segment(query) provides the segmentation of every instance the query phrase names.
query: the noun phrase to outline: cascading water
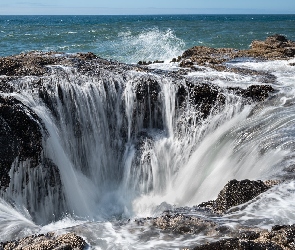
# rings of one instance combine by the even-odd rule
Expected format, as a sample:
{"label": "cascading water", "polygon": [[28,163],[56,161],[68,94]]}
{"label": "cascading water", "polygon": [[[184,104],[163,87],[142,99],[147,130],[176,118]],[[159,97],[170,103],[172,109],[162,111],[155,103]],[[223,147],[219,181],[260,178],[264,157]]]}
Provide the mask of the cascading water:
{"label": "cascading water", "polygon": [[[52,66],[50,75],[41,78],[41,87],[37,90],[32,87],[33,78],[25,77],[18,82],[19,92],[11,94],[35,112],[43,123],[43,149],[39,168],[29,168],[30,161],[15,160],[10,172],[11,182],[6,192],[1,191],[0,218],[14,226],[13,220],[18,222],[19,228],[6,231],[1,227],[5,239],[11,239],[15,234],[20,236],[35,232],[37,226],[60,220],[66,216],[89,221],[102,221],[139,216],[147,216],[156,214],[160,205],[164,209],[174,206],[190,206],[214,198],[229,179],[267,179],[273,176],[279,178],[283,173],[283,169],[291,164],[294,158],[294,104],[286,105],[285,97],[289,104],[295,98],[282,92],[271,99],[258,105],[248,103],[242,98],[224,89],[222,95],[224,99],[216,99],[208,115],[202,114],[201,104],[195,105],[193,96],[187,95],[180,96],[179,88],[188,89],[187,78],[183,77],[178,79],[162,74],[138,72],[131,70],[122,73],[115,70],[101,69],[98,74],[84,74],[71,67]],[[227,82],[238,84],[236,74],[228,76]],[[193,79],[193,84],[198,85],[198,74]],[[42,167],[45,160],[51,168]],[[29,229],[24,231],[25,224]]]}

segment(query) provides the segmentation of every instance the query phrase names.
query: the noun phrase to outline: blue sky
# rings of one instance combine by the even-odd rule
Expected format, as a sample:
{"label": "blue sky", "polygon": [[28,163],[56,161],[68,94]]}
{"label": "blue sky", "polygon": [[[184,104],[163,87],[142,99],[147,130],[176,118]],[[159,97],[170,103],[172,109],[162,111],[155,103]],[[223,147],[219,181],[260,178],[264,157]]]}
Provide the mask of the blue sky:
{"label": "blue sky", "polygon": [[47,14],[88,14],[92,15],[109,14],[252,14],[282,14],[295,14],[295,0],[210,0],[0,0],[0,15],[19,14],[38,14],[42,15]]}

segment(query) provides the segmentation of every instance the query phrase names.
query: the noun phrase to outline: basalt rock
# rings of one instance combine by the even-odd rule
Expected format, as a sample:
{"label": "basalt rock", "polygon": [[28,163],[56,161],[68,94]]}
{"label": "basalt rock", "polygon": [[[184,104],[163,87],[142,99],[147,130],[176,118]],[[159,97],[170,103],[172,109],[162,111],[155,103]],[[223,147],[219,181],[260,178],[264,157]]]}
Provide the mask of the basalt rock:
{"label": "basalt rock", "polygon": [[[267,59],[287,59],[295,56],[295,42],[293,41],[288,40],[285,36],[277,34],[267,37],[265,41],[253,41],[250,46],[252,47],[247,51],[245,51],[245,55],[255,57],[259,57]],[[240,53],[243,54],[243,52]]]}
{"label": "basalt rock", "polygon": [[54,57],[49,54],[46,57],[44,54],[40,54],[36,52],[32,52],[28,54],[22,54],[15,56],[0,58],[0,74],[2,75],[13,76],[19,76],[36,75],[34,76],[43,75],[47,71],[45,66],[51,64],[55,64],[61,61],[58,57]]}
{"label": "basalt rock", "polygon": [[208,221],[192,216],[180,214],[171,214],[167,213],[159,217],[152,219],[152,222],[154,226],[162,230],[167,231],[171,231],[178,234],[197,234],[201,233],[206,235],[208,234],[212,234],[217,233],[217,225],[213,222]]}
{"label": "basalt rock", "polygon": [[29,236],[22,239],[8,242],[0,243],[0,249],[5,250],[32,250],[36,249],[49,250],[81,250],[85,249],[86,245],[87,245],[83,238],[72,233],[68,233],[63,235],[58,236],[53,233],[44,234]]}
{"label": "basalt rock", "polygon": [[229,209],[233,207],[244,203],[251,200],[260,194],[268,190],[272,185],[267,185],[263,182],[259,180],[257,181],[251,181],[246,179],[241,181],[233,180],[229,181],[225,186],[220,192],[216,200],[201,203],[201,204],[197,206],[201,207],[209,208],[209,209],[216,213],[224,213]]}
{"label": "basalt rock", "polygon": [[134,113],[134,115],[142,115],[144,116],[143,127],[146,128],[152,127],[155,128],[162,129],[163,127],[162,115],[161,106],[158,99],[158,95],[160,94],[161,89],[159,84],[156,80],[151,78],[146,78],[148,79],[142,79],[139,84],[136,85],[135,93],[136,95],[136,100],[137,100],[139,104],[139,108]]}
{"label": "basalt rock", "polygon": [[222,67],[224,63],[232,60],[238,58],[243,58],[247,57],[260,59],[265,60],[289,59],[295,56],[295,42],[287,39],[285,36],[276,34],[271,36],[267,37],[265,41],[253,41],[250,46],[250,50],[238,50],[230,48],[211,48],[203,46],[196,46],[192,48],[187,50],[182,54],[180,62],[180,67],[191,67],[195,64],[202,66],[208,66],[220,71],[223,71],[228,68]]}
{"label": "basalt rock", "polygon": [[254,101],[262,101],[268,98],[270,94],[271,93],[275,92],[274,88],[272,86],[268,85],[251,85],[246,89],[242,89],[238,87],[228,87],[227,89],[231,92],[237,95],[239,95],[243,97],[248,98]]}
{"label": "basalt rock", "polygon": [[258,231],[245,231],[240,233],[238,237],[220,240],[220,241],[208,243],[203,245],[194,247],[193,250],[254,250],[263,250],[267,249],[276,250],[288,250],[295,249],[295,225],[287,225],[281,226],[277,225],[273,226],[271,232],[262,230],[257,232]]}
{"label": "basalt rock", "polygon": [[18,157],[19,162],[27,159],[31,159],[31,166],[33,167],[37,166],[40,160],[40,156],[42,149],[42,134],[41,130],[43,129],[42,123],[39,117],[28,107],[21,102],[12,97],[0,97],[0,155],[5,157],[0,157],[0,170],[1,174],[0,179],[0,187],[7,187],[10,181],[8,173],[15,158]]}
{"label": "basalt rock", "polygon": [[234,58],[235,53],[237,52],[233,49],[227,48],[211,48],[203,46],[196,46],[192,48],[185,51],[182,55],[183,60],[181,61],[180,66],[187,66],[187,62],[189,62],[189,66],[191,66],[195,63],[202,66],[209,65],[221,64],[221,63],[225,62],[230,59]]}
{"label": "basalt rock", "polygon": [[207,84],[203,83],[195,83],[187,82],[180,86],[177,91],[176,96],[176,106],[180,108],[186,106],[190,101],[190,105],[196,106],[200,113],[200,117],[204,118],[208,117],[214,107],[221,106],[225,103],[225,97],[218,88],[217,86]]}
{"label": "basalt rock", "polygon": [[82,64],[86,66],[88,61],[94,60],[98,58],[95,54],[91,53],[79,53],[70,55],[66,55],[62,53],[54,52],[43,52],[31,51],[33,52],[19,54],[19,55],[4,57],[0,57],[0,75],[11,76],[11,77],[22,76],[41,76],[48,73],[48,65],[54,65],[75,66],[77,67]]}

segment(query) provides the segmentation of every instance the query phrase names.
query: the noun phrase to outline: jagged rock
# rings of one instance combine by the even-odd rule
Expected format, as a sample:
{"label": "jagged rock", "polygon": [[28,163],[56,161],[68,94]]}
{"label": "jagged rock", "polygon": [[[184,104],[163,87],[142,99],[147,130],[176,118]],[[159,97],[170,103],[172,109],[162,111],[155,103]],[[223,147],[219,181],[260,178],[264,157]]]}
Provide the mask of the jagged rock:
{"label": "jagged rock", "polygon": [[194,65],[194,63],[189,59],[181,61],[182,62],[178,65],[181,67],[190,67]]}
{"label": "jagged rock", "polygon": [[140,61],[136,64],[141,65],[149,65],[153,63],[151,61],[145,62],[147,61]]}
{"label": "jagged rock", "polygon": [[159,217],[152,219],[152,221],[153,225],[162,230],[167,231],[171,231],[175,233],[184,234],[196,234],[201,233],[206,235],[207,234],[211,234],[214,232],[216,233],[217,228],[216,230],[217,225],[213,222],[208,221],[192,216],[180,214],[171,214],[167,213]]}
{"label": "jagged rock", "polygon": [[241,241],[237,238],[229,238],[231,239],[226,239],[215,242],[210,243],[199,246],[193,248],[193,250],[254,250],[252,249],[259,250],[264,250],[268,249],[273,250],[283,250],[283,248],[282,248],[276,244],[271,242],[263,243],[258,243],[251,241]]}
{"label": "jagged rock", "polygon": [[42,149],[42,134],[41,129],[43,129],[42,123],[39,117],[28,107],[19,101],[12,97],[5,98],[0,96],[0,155],[5,157],[0,157],[0,170],[1,174],[0,179],[0,187],[7,187],[9,184],[9,177],[8,175],[11,165],[18,155],[20,161],[27,159],[31,159],[32,167],[36,167],[39,162]]}
{"label": "jagged rock", "polygon": [[48,53],[46,57],[44,54],[40,54],[36,52],[32,52],[27,54],[22,54],[15,56],[0,58],[0,75],[14,76],[18,76],[35,75],[35,76],[42,75],[47,72],[45,66],[50,64],[54,64],[61,61],[61,59],[57,57],[51,56]]}
{"label": "jagged rock", "polygon": [[[145,128],[149,128],[150,126],[161,129],[163,128],[162,113],[160,106],[161,106],[158,99],[158,96],[161,90],[161,88],[159,84],[156,80],[151,78],[146,78],[148,79],[142,79],[139,84],[136,85],[135,93],[136,95],[136,99],[139,103],[140,104],[140,108],[136,110],[135,115],[143,115],[144,117],[144,122],[143,127]],[[152,112],[153,116],[151,114]]]}
{"label": "jagged rock", "polygon": [[224,48],[217,49],[215,48],[211,48],[203,46],[196,46],[192,48],[185,51],[182,55],[183,60],[181,61],[180,65],[181,67],[185,67],[187,66],[186,62],[189,62],[189,66],[192,66],[194,62],[195,63],[202,66],[207,65],[214,64],[212,65],[219,64],[220,64],[228,60],[233,58],[236,53],[234,49]]}
{"label": "jagged rock", "polygon": [[216,86],[203,83],[195,84],[190,82],[186,82],[186,84],[181,85],[178,89],[176,94],[176,98],[177,106],[180,107],[187,105],[186,101],[189,100],[190,104],[198,108],[201,114],[202,118],[206,118],[211,112],[214,106],[222,106],[225,101],[225,97],[221,92]]}
{"label": "jagged rock", "polygon": [[153,61],[153,63],[164,63],[164,61],[162,60],[157,60]]}
{"label": "jagged rock", "polygon": [[233,180],[229,181],[225,186],[220,192],[216,200],[205,202],[200,204],[199,207],[204,207],[208,208],[217,213],[223,213],[227,210],[234,206],[242,204],[254,198],[260,194],[264,192],[270,188],[270,185],[267,185],[263,182],[259,180],[257,181],[251,181],[246,179],[241,181]]}
{"label": "jagged rock", "polygon": [[239,250],[250,250],[254,249],[261,250],[269,249],[274,250],[290,250],[295,248],[295,225],[285,225],[281,226],[277,225],[273,226],[271,232],[262,230],[257,232],[251,231],[247,231],[241,232],[239,236],[234,238],[225,239],[215,242],[208,243],[203,245],[194,247],[193,250]]}
{"label": "jagged rock", "polygon": [[246,51],[246,55],[256,57],[260,57],[270,59],[279,59],[293,57],[295,56],[295,42],[288,40],[285,36],[277,34],[267,37],[265,41],[253,41],[250,46],[251,46],[250,50]]}
{"label": "jagged rock", "polygon": [[68,233],[63,235],[58,236],[53,233],[44,234],[29,236],[22,239],[8,242],[0,243],[0,249],[7,250],[32,250],[36,249],[49,250],[82,250],[86,247],[86,243],[83,238],[72,233]]}
{"label": "jagged rock", "polygon": [[284,59],[289,59],[295,56],[295,42],[288,40],[285,36],[276,34],[272,36],[267,37],[265,41],[252,41],[250,50],[238,50],[230,48],[211,48],[203,46],[196,46],[187,50],[182,54],[180,62],[180,67],[190,67],[194,64],[205,66],[206,65],[220,71],[228,70],[222,64],[236,58],[247,57],[252,57],[256,58],[269,60]]}
{"label": "jagged rock", "polygon": [[[97,59],[99,58],[96,55],[90,52],[86,53],[79,53],[70,55],[56,52],[41,52],[31,51],[33,52],[19,54],[19,55],[4,57],[0,57],[0,75],[13,76],[41,76],[49,72],[47,66],[52,65],[59,65],[72,66],[74,65],[78,67],[79,65],[85,70],[87,64],[85,62]],[[80,64],[83,63],[84,67]]]}
{"label": "jagged rock", "polygon": [[274,88],[272,86],[268,85],[251,85],[246,89],[242,89],[238,87],[232,87],[226,88],[235,94],[238,95],[242,96],[246,98],[249,98],[254,101],[262,101],[269,97],[269,93],[271,93],[275,92]]}

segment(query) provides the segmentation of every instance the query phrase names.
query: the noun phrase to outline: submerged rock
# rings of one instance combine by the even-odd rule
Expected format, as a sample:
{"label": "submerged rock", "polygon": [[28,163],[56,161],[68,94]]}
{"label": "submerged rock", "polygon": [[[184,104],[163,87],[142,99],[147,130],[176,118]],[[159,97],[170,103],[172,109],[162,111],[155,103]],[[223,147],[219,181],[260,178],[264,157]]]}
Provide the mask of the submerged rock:
{"label": "submerged rock", "polygon": [[86,247],[86,243],[83,238],[73,233],[69,233],[62,235],[58,236],[53,233],[44,234],[29,236],[22,239],[8,242],[0,243],[0,249],[5,250],[31,250],[35,249],[50,250],[82,250]]}

